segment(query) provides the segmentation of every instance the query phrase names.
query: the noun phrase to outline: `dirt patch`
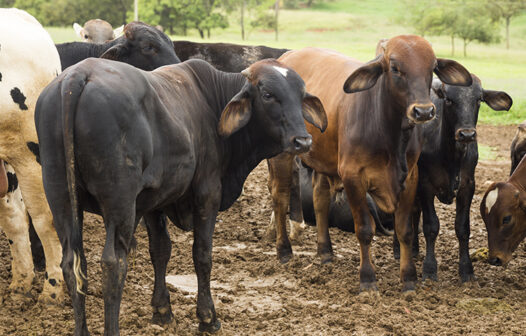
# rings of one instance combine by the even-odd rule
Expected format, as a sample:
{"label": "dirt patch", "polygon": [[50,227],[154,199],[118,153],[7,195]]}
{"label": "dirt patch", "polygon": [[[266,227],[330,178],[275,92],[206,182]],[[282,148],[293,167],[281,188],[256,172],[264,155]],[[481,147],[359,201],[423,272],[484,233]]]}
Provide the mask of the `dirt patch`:
{"label": "dirt patch", "polygon": [[[243,194],[233,207],[219,216],[214,237],[212,288],[217,311],[223,326],[223,335],[446,335],[469,334],[506,335],[523,334],[526,321],[526,244],[521,244],[507,269],[491,266],[483,261],[473,262],[477,281],[461,286],[458,275],[458,245],[454,229],[454,206],[436,204],[441,223],[441,229],[436,248],[439,265],[439,281],[420,283],[413,295],[401,295],[399,277],[399,266],[392,256],[390,237],[375,237],[373,250],[378,279],[379,295],[359,294],[359,249],[355,235],[331,229],[336,257],[333,263],[322,266],[315,255],[316,247],[315,227],[307,227],[302,244],[293,246],[295,255],[288,264],[282,265],[277,261],[274,245],[261,240],[269,220],[271,211],[268,191],[266,163],[262,163],[248,178]],[[197,328],[194,267],[191,256],[192,234],[183,232],[174,226],[169,229],[173,245],[168,271],[171,276],[179,276],[180,285],[169,286],[175,319],[171,325],[163,327],[150,325],[151,312],[150,303],[153,287],[153,269],[149,260],[146,230],[140,225],[137,232],[138,247],[135,255],[130,255],[130,265],[121,307],[120,323],[122,335],[194,335]],[[68,301],[64,307],[47,307],[39,305],[34,298],[16,298],[0,295],[0,335],[71,335],[74,325],[72,309]],[[487,180],[505,180],[509,171],[509,146],[515,131],[515,126],[483,126],[478,126],[479,142],[497,148],[500,161],[479,162],[476,174],[477,186],[471,213],[471,232],[470,253],[487,246],[486,233],[478,211]],[[103,335],[103,302],[100,281],[100,260],[105,232],[100,217],[87,214],[84,235],[88,264],[89,291],[87,298],[88,327],[92,335]],[[10,279],[10,257],[7,239],[0,237],[0,291],[7,289]],[[41,290],[44,274],[39,272],[32,293],[35,297]],[[417,259],[417,268],[420,277],[423,257],[422,251]],[[421,237],[420,246],[426,244]]]}

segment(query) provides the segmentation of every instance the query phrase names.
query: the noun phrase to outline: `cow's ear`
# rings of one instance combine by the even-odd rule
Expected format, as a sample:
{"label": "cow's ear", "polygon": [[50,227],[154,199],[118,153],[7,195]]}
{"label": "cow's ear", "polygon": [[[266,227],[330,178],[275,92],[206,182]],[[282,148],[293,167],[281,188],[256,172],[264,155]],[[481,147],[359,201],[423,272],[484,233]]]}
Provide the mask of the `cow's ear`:
{"label": "cow's ear", "polygon": [[368,89],[374,86],[380,76],[384,71],[384,60],[383,53],[379,55],[372,61],[355,70],[347,79],[344,84],[343,90],[347,93],[351,93],[363,91]]}
{"label": "cow's ear", "polygon": [[74,23],[73,26],[75,32],[82,40],[86,40],[85,39],[83,35],[83,27],[78,24],[79,23]]}
{"label": "cow's ear", "polygon": [[124,25],[119,26],[121,27],[116,28],[113,30],[114,38],[117,38],[118,37],[123,33]]}
{"label": "cow's ear", "polygon": [[506,93],[502,91],[487,90],[483,90],[483,96],[482,100],[488,104],[493,110],[499,111],[506,110],[506,111],[510,109],[513,103],[512,98]]}
{"label": "cow's ear", "polygon": [[435,73],[443,83],[450,85],[465,86],[472,86],[472,77],[468,70],[458,62],[449,59],[437,58],[437,64],[434,70]]}
{"label": "cow's ear", "polygon": [[128,50],[128,49],[122,45],[117,44],[119,45],[115,45],[110,48],[99,57],[102,58],[118,61],[121,61],[126,54],[127,56]]}
{"label": "cow's ear", "polygon": [[304,119],[316,127],[320,129],[321,132],[324,132],[327,126],[327,116],[323,106],[320,100],[315,96],[306,93],[302,103],[302,111]]}
{"label": "cow's ear", "polygon": [[224,109],[221,115],[217,129],[220,136],[226,138],[228,137],[243,127],[249,122],[252,112],[250,93],[250,86],[247,82],[240,92],[233,97]]}

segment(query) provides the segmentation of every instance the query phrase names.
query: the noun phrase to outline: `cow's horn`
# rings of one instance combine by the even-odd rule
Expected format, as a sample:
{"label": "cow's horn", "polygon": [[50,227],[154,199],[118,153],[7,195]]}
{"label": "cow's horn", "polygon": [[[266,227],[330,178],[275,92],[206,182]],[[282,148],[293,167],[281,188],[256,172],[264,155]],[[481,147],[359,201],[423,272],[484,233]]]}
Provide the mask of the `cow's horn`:
{"label": "cow's horn", "polygon": [[251,73],[250,68],[246,68],[245,70],[241,71],[241,74],[245,76],[247,79],[251,79]]}

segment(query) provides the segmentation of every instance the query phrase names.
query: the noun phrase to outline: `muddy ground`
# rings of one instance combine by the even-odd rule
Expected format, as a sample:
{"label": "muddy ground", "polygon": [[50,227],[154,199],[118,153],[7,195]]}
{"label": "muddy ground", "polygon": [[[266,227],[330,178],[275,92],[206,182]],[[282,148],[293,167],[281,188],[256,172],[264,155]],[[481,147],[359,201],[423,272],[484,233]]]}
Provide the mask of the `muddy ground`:
{"label": "muddy ground", "polygon": [[[212,288],[218,314],[223,324],[222,335],[507,335],[526,333],[526,244],[521,244],[507,269],[493,267],[483,261],[473,262],[477,281],[461,286],[458,275],[457,242],[454,230],[454,205],[446,206],[437,203],[441,226],[437,247],[439,266],[439,282],[420,283],[414,295],[402,295],[400,290],[398,262],[392,259],[391,237],[376,237],[373,246],[380,296],[359,295],[359,247],[354,235],[331,228],[331,234],[337,259],[331,264],[321,265],[316,255],[315,228],[309,227],[303,235],[303,244],[293,246],[295,255],[287,265],[278,264],[273,244],[261,241],[271,213],[267,182],[266,164],[262,163],[250,176],[245,185],[245,193],[233,207],[219,216],[214,237]],[[150,301],[153,288],[153,269],[149,261],[146,231],[141,225],[137,231],[138,246],[135,256],[130,256],[130,265],[121,307],[121,335],[193,335],[197,328],[194,270],[191,255],[192,235],[172,226],[170,232],[173,244],[172,257],[168,267],[170,275],[178,276],[179,287],[170,286],[171,302],[175,317],[171,325],[161,327],[150,324],[151,312]],[[14,300],[5,293],[0,299],[0,335],[70,335],[74,326],[72,311],[68,301],[64,307],[44,307],[33,298]],[[488,180],[504,180],[509,172],[509,145],[515,132],[514,126],[483,126],[478,126],[479,142],[497,148],[497,161],[481,161],[476,170],[477,187],[471,212],[471,251],[487,246],[485,227],[479,215],[479,204]],[[100,284],[101,271],[99,263],[105,234],[100,217],[88,215],[85,227],[85,245],[88,258],[90,287],[87,302],[88,327],[93,335],[101,335],[103,331],[103,303]],[[5,291],[10,281],[10,256],[7,240],[3,234],[0,238],[0,291]],[[43,273],[38,273],[32,293],[35,298],[42,287]],[[416,261],[420,277],[423,257],[422,251]],[[422,237],[419,245],[425,246]]]}

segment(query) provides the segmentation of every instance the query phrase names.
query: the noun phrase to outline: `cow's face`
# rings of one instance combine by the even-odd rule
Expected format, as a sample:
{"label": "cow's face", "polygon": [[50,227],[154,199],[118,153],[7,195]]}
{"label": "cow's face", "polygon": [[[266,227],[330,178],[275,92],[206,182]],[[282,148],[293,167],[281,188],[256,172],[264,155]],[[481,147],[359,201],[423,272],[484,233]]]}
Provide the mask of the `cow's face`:
{"label": "cow's face", "polygon": [[243,89],[232,99],[223,112],[218,128],[220,135],[228,136],[243,127],[251,120],[260,130],[266,134],[270,141],[279,145],[280,149],[291,153],[300,153],[308,151],[312,142],[311,136],[307,133],[303,118],[324,132],[327,125],[327,117],[319,99],[305,92],[305,85],[299,74],[275,60],[264,60],[254,64],[242,72],[248,80]]}
{"label": "cow's face", "polygon": [[83,28],[78,23],[74,23],[73,27],[76,33],[81,39],[82,41],[92,43],[104,43],[117,37],[122,32],[123,26],[120,27],[113,30],[111,25],[107,22],[103,20],[97,19],[86,21]]}
{"label": "cow's face", "polygon": [[430,93],[433,71],[443,82],[454,85],[471,85],[471,76],[465,68],[455,61],[436,58],[430,44],[423,38],[412,35],[404,35],[392,38],[380,44],[379,48],[384,50],[374,60],[354,71],[344,83],[344,92],[351,93],[366,90],[375,85],[379,77],[384,75],[384,88],[393,99],[390,103],[399,109],[404,111],[408,119],[414,123],[423,123],[435,117],[435,107],[430,98]]}
{"label": "cow's face", "polygon": [[181,62],[175,53],[172,41],[163,33],[157,29],[141,22],[133,22],[126,25],[124,29],[124,35],[115,41],[118,43],[106,51],[101,57],[127,63],[141,69],[150,71],[162,66]]}
{"label": "cow's face", "polygon": [[437,80],[433,81],[433,91],[443,102],[442,108],[443,112],[443,119],[455,133],[455,139],[458,145],[462,146],[476,140],[476,125],[480,106],[483,101],[495,110],[509,110],[512,104],[512,100],[505,92],[499,91],[484,90],[478,77],[472,74],[472,85],[464,87],[448,85],[444,84]]}
{"label": "cow's face", "polygon": [[518,190],[512,183],[493,183],[483,197],[480,208],[481,215],[485,223],[488,235],[489,258],[488,260],[491,265],[504,266],[511,260],[514,251],[526,235],[526,195]]}

